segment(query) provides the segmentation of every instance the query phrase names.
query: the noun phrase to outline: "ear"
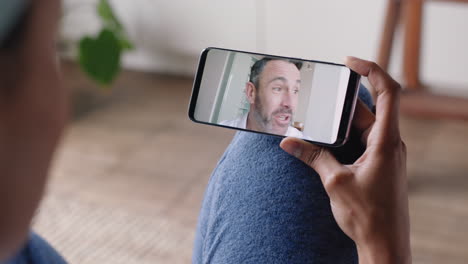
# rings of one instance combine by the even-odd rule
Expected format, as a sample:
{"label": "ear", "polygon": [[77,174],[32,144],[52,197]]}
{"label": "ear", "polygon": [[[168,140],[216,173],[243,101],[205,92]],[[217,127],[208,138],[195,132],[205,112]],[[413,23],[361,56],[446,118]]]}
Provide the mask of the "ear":
{"label": "ear", "polygon": [[252,82],[247,82],[245,92],[246,92],[247,100],[248,100],[250,104],[254,104],[256,96],[257,96],[257,90],[255,86]]}

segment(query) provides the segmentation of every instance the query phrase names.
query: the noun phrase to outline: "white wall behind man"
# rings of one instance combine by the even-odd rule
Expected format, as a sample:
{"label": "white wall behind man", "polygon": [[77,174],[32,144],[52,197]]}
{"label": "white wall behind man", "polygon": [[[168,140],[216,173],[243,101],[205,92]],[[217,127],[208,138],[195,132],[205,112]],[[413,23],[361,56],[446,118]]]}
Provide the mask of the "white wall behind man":
{"label": "white wall behind man", "polygon": [[[386,0],[363,0],[353,1],[333,0],[321,1],[299,0],[292,1],[272,0],[239,0],[235,1],[221,0],[172,1],[154,0],[110,0],[126,27],[130,36],[138,48],[124,57],[124,66],[131,68],[187,75],[191,75],[195,72],[199,51],[208,46],[215,46],[338,62],[347,54],[375,60],[385,11]],[[468,4],[440,3],[428,3],[425,9],[421,71],[422,81],[435,84],[447,84],[446,87],[459,87],[461,88],[441,91],[447,93],[468,94],[468,33]],[[84,33],[96,32],[99,24],[91,6],[97,0],[65,0],[66,6],[77,5],[90,8],[70,8],[65,16],[63,26],[63,36],[68,39],[77,39]],[[397,79],[401,74],[401,43],[397,43],[390,71]]]}
{"label": "white wall behind man", "polygon": [[229,53],[228,53],[215,50],[208,53],[206,67],[200,85],[201,89],[199,91],[197,103],[197,107],[195,109],[195,119],[206,122],[210,122],[212,114],[223,78],[224,76],[228,60]]}

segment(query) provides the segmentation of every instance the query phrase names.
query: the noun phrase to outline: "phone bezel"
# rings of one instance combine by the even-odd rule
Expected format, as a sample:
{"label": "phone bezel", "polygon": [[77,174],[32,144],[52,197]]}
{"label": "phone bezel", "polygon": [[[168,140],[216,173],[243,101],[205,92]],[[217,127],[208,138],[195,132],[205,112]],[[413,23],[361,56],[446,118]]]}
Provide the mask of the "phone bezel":
{"label": "phone bezel", "polygon": [[[205,67],[207,56],[210,50],[220,50],[232,52],[238,52],[247,54],[272,57],[273,58],[300,60],[300,61],[317,63],[340,66],[345,66],[344,64],[340,64],[315,60],[310,60],[299,58],[274,55],[251,52],[213,47],[208,47],[201,52],[197,70],[195,77],[190,100],[188,113],[190,120],[197,123],[239,130],[275,136],[284,138],[285,136],[258,131],[251,130],[228,126],[196,120],[194,116],[196,104]],[[356,104],[360,80],[360,75],[348,68],[350,71],[350,76],[343,106],[342,113],[336,141],[333,143],[327,143],[303,139],[315,144],[330,147],[339,147],[343,145],[347,142]]]}

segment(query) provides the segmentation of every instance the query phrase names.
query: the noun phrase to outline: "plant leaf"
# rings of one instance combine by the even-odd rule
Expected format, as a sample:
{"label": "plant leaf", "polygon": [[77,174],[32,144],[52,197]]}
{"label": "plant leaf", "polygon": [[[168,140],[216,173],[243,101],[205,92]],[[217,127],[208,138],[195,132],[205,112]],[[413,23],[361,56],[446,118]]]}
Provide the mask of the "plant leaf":
{"label": "plant leaf", "polygon": [[118,20],[111,6],[108,1],[109,0],[100,0],[97,8],[99,16],[101,17],[104,24],[104,27],[107,27],[120,33],[124,30],[122,25]]}
{"label": "plant leaf", "polygon": [[134,47],[133,43],[124,36],[120,36],[119,39],[120,46],[122,50],[133,50],[134,48]]}
{"label": "plant leaf", "polygon": [[96,38],[89,37],[85,37],[80,40],[79,47],[79,62],[81,67],[89,76],[100,84],[106,86],[110,85],[117,75],[120,69],[120,59],[122,51],[120,41],[113,31],[104,28]]}
{"label": "plant leaf", "polygon": [[122,25],[119,21],[117,17],[108,0],[100,0],[98,4],[97,9],[98,13],[101,18],[104,27],[114,32],[118,39],[122,50],[130,50],[134,49],[134,46],[125,34],[125,30]]}

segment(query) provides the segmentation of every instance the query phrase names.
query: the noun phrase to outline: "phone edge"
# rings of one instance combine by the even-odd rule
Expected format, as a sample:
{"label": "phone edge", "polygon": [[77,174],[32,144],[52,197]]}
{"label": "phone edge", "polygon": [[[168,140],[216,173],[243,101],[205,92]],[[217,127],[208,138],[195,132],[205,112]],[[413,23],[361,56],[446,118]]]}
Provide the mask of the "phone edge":
{"label": "phone edge", "polygon": [[[202,79],[205,62],[209,51],[214,49],[235,52],[239,52],[256,55],[273,57],[285,59],[290,59],[339,66],[344,66],[350,70],[350,76],[355,76],[356,80],[354,83],[348,82],[347,93],[345,97],[345,103],[351,91],[353,98],[350,106],[344,105],[342,115],[342,117],[346,110],[351,111],[349,117],[343,130],[343,119],[340,123],[340,128],[337,136],[337,140],[333,143],[325,143],[299,138],[305,141],[321,146],[334,148],[343,146],[349,140],[349,134],[357,98],[361,76],[343,64],[314,60],[300,58],[266,54],[261,53],[230,49],[215,47],[207,47],[201,51],[200,58],[198,64],[190,99],[188,115],[190,120],[196,123],[218,127],[226,128],[238,131],[251,132],[259,134],[274,136],[282,138],[286,138],[288,136],[285,136],[263,132],[238,128],[196,120],[194,115],[196,103],[195,103],[198,98],[198,95]],[[350,91],[349,89],[351,85],[355,88]]]}

